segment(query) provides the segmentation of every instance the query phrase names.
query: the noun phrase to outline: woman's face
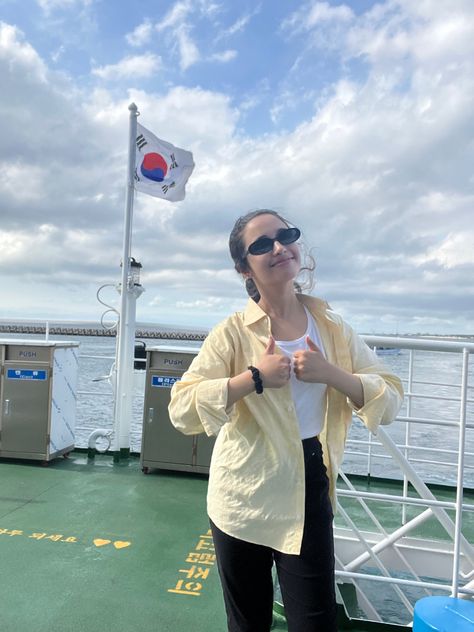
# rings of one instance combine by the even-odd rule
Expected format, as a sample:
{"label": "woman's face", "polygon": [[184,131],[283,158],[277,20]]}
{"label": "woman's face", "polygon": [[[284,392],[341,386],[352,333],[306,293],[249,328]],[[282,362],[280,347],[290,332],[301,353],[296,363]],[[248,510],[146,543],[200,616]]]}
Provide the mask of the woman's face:
{"label": "woman's face", "polygon": [[[245,277],[251,276],[259,289],[263,288],[269,285],[282,284],[294,280],[300,269],[300,251],[296,242],[284,246],[275,240],[272,250],[266,253],[257,255],[247,254],[247,260],[249,272],[243,273]],[[289,228],[282,220],[272,214],[264,214],[254,217],[246,226],[242,235],[245,252],[251,244],[261,237],[275,238],[279,230]]]}

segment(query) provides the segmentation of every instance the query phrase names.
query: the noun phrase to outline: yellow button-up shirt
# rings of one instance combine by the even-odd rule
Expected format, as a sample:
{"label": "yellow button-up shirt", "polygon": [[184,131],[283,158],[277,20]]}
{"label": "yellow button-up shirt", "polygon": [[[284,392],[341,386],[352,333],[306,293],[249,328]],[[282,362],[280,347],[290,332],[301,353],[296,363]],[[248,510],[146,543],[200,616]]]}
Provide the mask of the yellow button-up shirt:
{"label": "yellow button-up shirt", "polygon": [[[245,311],[235,313],[212,330],[188,370],[172,388],[169,408],[170,418],[176,428],[186,434],[204,433],[217,436],[211,461],[207,500],[208,516],[223,532],[242,540],[265,545],[285,553],[299,554],[304,524],[305,486],[303,451],[295,409],[289,384],[277,389],[266,388],[260,396],[254,392],[228,407],[227,402],[227,386],[229,378],[245,371],[249,365],[257,364],[264,351],[271,333],[270,317],[250,298]],[[403,401],[403,389],[399,378],[390,373],[358,335],[320,299],[300,294],[297,298],[307,306],[317,324],[328,361],[358,376],[363,384],[364,406],[357,410],[344,394],[331,387],[327,388],[324,427],[319,436],[329,477],[331,500],[335,506],[335,485],[353,409],[372,433],[376,433],[378,425],[390,423],[395,417]]]}

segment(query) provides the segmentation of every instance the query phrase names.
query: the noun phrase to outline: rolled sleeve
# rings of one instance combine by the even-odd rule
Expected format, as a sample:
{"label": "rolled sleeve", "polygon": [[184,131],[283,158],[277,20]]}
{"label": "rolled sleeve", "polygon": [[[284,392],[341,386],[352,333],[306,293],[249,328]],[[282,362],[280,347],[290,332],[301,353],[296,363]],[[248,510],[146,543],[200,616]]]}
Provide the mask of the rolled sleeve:
{"label": "rolled sleeve", "polygon": [[348,399],[348,403],[351,408],[373,434],[376,434],[379,425],[385,425],[391,423],[395,418],[401,406],[403,399],[403,390],[401,382],[395,375],[389,374],[356,373],[362,384],[364,395],[364,404],[361,408],[357,408],[352,401]]}
{"label": "rolled sleeve", "polygon": [[224,325],[216,327],[206,339],[199,353],[193,361],[187,372],[172,386],[170,403],[168,408],[171,422],[177,430],[185,434],[196,434],[204,432],[208,435],[217,435],[222,426],[229,421],[233,408],[227,408],[228,392],[228,384],[231,374],[231,366],[233,355],[233,345]]}
{"label": "rolled sleeve", "polygon": [[233,407],[227,410],[228,386],[229,377],[200,382],[197,388],[196,399],[196,410],[202,425],[207,435],[217,435],[221,427],[229,421]]}
{"label": "rolled sleeve", "polygon": [[395,419],[402,404],[404,395],[402,383],[398,377],[389,371],[385,365],[380,362],[375,352],[370,349],[366,344],[351,328],[347,326],[353,366],[353,374],[359,377],[362,384],[364,396],[364,405],[358,409],[349,398],[348,403],[351,408],[373,434],[376,434],[379,426],[389,424]]}

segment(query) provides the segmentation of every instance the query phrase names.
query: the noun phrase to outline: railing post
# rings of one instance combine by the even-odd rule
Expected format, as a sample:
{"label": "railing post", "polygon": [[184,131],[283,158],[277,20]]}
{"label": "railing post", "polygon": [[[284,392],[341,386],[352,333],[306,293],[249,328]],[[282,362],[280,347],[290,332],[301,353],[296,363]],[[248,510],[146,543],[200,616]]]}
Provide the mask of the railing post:
{"label": "railing post", "polygon": [[[411,418],[412,407],[413,377],[414,350],[410,350],[408,371],[407,396],[407,418]],[[405,457],[409,462],[409,451],[408,446],[410,445],[411,433],[411,425],[410,421],[407,421],[405,433],[405,444],[407,447],[405,450]],[[406,473],[403,473],[403,495],[408,497],[408,479]],[[402,524],[405,524],[407,520],[407,507],[404,503],[402,506]]]}
{"label": "railing post", "polygon": [[463,495],[464,460],[466,421],[468,380],[469,357],[469,353],[467,349],[463,349],[463,356],[460,409],[459,431],[458,454],[457,489],[456,502],[456,510],[453,557],[452,596],[458,598],[459,580],[459,573],[461,542],[462,515]]}

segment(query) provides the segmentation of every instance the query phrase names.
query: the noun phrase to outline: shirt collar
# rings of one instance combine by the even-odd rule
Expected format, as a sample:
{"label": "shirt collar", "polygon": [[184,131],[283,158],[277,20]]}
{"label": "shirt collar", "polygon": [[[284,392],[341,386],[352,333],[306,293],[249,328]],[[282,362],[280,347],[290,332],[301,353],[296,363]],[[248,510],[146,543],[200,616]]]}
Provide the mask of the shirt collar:
{"label": "shirt collar", "polygon": [[244,325],[249,326],[267,316],[266,312],[256,303],[253,299],[249,298],[246,307],[244,311]]}
{"label": "shirt collar", "polygon": [[[253,299],[249,298],[244,313],[244,325],[249,326],[268,316],[266,313]],[[310,311],[318,313],[321,315],[325,315],[326,311],[329,307],[328,303],[322,299],[302,294],[297,294],[297,297],[300,302],[307,306]]]}

